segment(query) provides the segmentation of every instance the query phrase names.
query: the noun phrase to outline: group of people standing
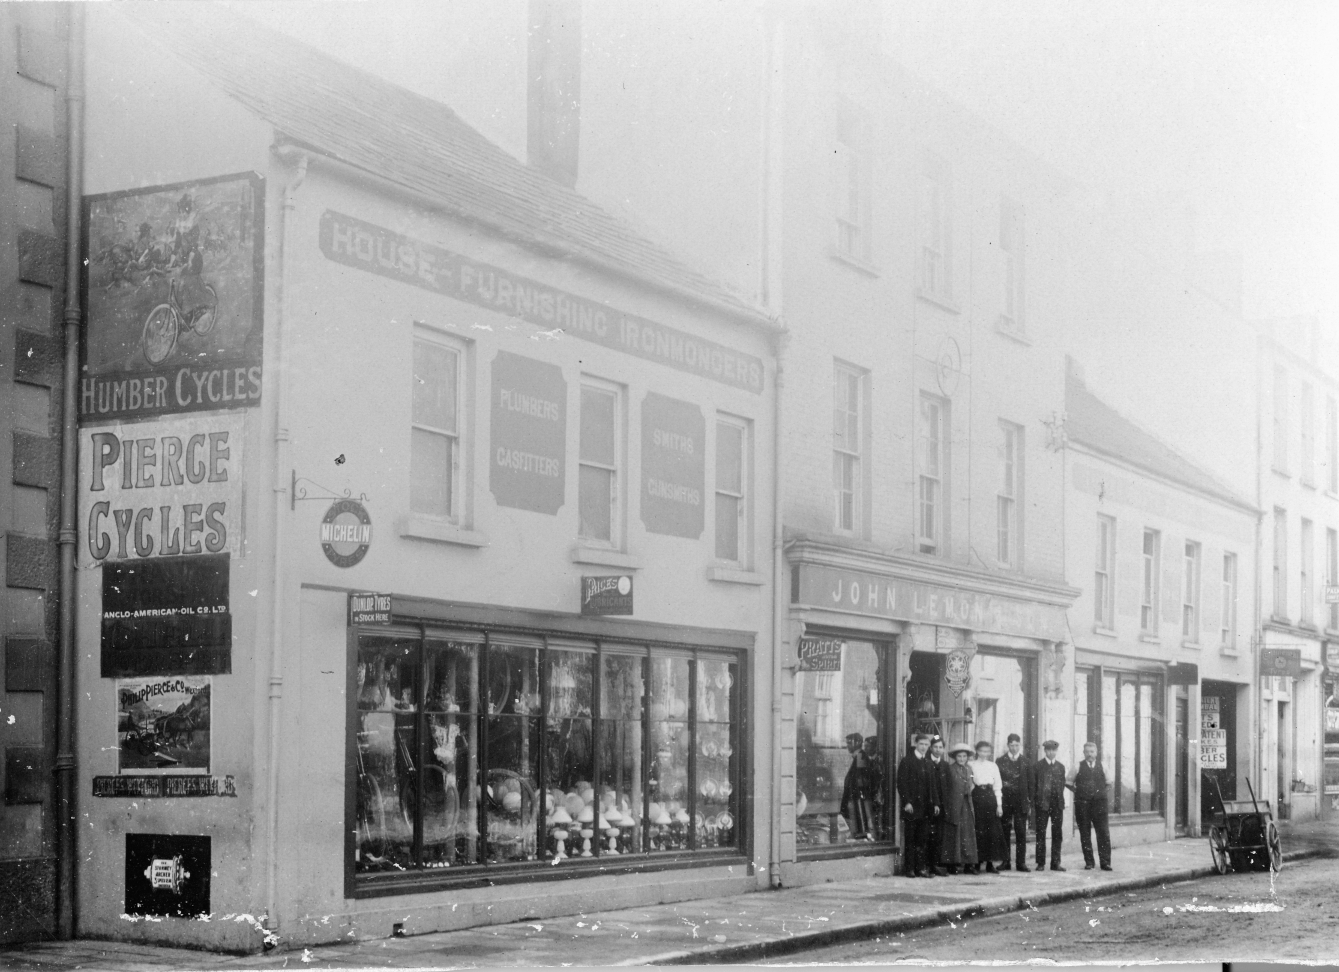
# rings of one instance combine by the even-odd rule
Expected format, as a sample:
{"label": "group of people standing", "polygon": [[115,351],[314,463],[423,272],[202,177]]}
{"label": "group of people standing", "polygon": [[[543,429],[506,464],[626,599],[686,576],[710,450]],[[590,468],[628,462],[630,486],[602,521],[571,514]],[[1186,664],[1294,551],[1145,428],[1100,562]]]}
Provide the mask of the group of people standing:
{"label": "group of people standing", "polygon": [[[913,738],[913,752],[901,761],[897,775],[898,800],[904,824],[903,875],[920,877],[964,873],[997,873],[1014,869],[1026,873],[1027,824],[1030,810],[1036,813],[1036,870],[1047,867],[1047,828],[1050,832],[1049,869],[1062,872],[1061,853],[1065,788],[1075,790],[1075,805],[1086,869],[1095,867],[1090,830],[1096,830],[1100,868],[1111,871],[1110,842],[1107,820],[1107,783],[1093,742],[1084,745],[1084,758],[1071,783],[1056,756],[1059,744],[1051,739],[1042,744],[1046,757],[1032,764],[1023,756],[1021,738],[1015,733],[1007,737],[1007,753],[995,759],[990,742],[949,747],[937,736],[918,734]],[[1011,835],[1016,848],[1011,866]]]}

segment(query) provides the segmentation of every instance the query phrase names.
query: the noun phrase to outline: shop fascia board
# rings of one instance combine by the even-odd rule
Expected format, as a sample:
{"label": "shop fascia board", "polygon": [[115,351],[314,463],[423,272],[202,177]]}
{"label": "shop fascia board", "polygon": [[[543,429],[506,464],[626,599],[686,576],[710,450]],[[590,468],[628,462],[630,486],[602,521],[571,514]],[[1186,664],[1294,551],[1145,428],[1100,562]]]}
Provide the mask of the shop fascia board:
{"label": "shop fascia board", "polygon": [[981,571],[935,558],[919,558],[889,552],[873,545],[847,539],[788,531],[785,543],[787,558],[792,566],[813,565],[857,572],[889,575],[898,579],[937,587],[1042,603],[1066,609],[1080,596],[1081,590],[1065,584],[1051,583],[1017,574]]}
{"label": "shop fascia board", "polygon": [[310,160],[337,177],[367,186],[382,194],[400,198],[461,224],[485,231],[491,235],[548,258],[568,264],[575,263],[627,285],[658,293],[728,319],[731,323],[773,338],[786,332],[786,327],[780,318],[747,305],[735,306],[668,283],[649,279],[572,247],[544,240],[525,230],[498,222],[487,222],[455,209],[443,200],[341,159],[320,147],[291,137],[281,131],[276,131],[275,152],[290,148],[309,153]]}

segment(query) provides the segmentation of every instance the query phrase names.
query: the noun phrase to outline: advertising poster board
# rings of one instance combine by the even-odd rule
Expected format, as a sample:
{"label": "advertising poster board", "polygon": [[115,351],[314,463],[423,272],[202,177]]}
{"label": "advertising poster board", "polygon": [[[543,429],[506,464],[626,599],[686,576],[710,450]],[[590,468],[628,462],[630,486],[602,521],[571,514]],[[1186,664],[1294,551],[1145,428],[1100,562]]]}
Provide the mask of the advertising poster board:
{"label": "advertising poster board", "polygon": [[836,672],[841,670],[842,653],[846,643],[838,639],[801,637],[797,644],[798,671]]}
{"label": "advertising poster board", "polygon": [[490,470],[490,488],[498,505],[554,515],[564,505],[567,402],[567,386],[559,367],[500,350],[492,363]]}
{"label": "advertising poster board", "polygon": [[641,518],[648,532],[692,539],[700,538],[704,528],[705,458],[705,421],[702,411],[694,404],[649,392],[642,403],[642,473]]}
{"label": "advertising poster board", "polygon": [[242,531],[242,477],[244,413],[200,414],[135,423],[81,428],[79,456],[79,510],[81,538],[78,548],[79,567],[91,567],[107,561],[225,553],[240,554]]}
{"label": "advertising poster board", "polygon": [[1227,731],[1220,728],[1220,698],[1216,696],[1203,696],[1201,702],[1200,757],[1200,766],[1202,770],[1219,770],[1227,768]]}
{"label": "advertising poster board", "polygon": [[211,746],[211,679],[207,676],[183,676],[117,680],[117,730],[118,772],[153,773],[209,773]]}
{"label": "advertising poster board", "polygon": [[124,899],[126,914],[134,916],[144,915],[192,918],[210,914],[211,837],[202,835],[126,833]]}
{"label": "advertising poster board", "polygon": [[261,396],[264,181],[255,173],[85,197],[86,328],[79,396],[80,423],[108,422],[177,412],[256,406]]}
{"label": "advertising poster board", "polygon": [[228,555],[194,556],[108,563],[102,570],[101,674],[104,678],[180,674],[222,674],[231,672],[232,625],[229,589],[230,575]]}

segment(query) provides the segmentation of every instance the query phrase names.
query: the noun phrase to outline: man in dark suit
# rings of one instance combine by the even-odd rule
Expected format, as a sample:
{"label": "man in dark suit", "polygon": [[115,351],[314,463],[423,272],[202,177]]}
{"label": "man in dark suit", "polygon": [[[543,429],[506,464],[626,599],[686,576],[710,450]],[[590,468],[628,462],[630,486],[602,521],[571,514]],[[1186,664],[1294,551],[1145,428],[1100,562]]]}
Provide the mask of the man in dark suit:
{"label": "man in dark suit", "polygon": [[1012,829],[1016,848],[1016,870],[1026,873],[1030,870],[1026,865],[1026,835],[1028,814],[1032,795],[1032,768],[1021,752],[1022,747],[1020,735],[1012,732],[1007,738],[1007,752],[997,760],[1003,788],[1001,823],[1005,842],[1005,852],[1001,870],[1010,870],[1009,842]]}
{"label": "man in dark suit", "polygon": [[[942,809],[945,791],[947,790],[946,777],[950,763],[945,757],[945,743],[941,737],[936,735],[932,737],[929,753],[929,758],[936,785],[936,800]],[[943,814],[941,809],[941,813],[932,816],[928,830],[927,869],[938,876],[946,876],[948,872],[941,862],[941,847]]]}
{"label": "man in dark suit", "polygon": [[930,822],[940,811],[937,776],[927,754],[930,743],[930,736],[917,733],[913,740],[913,752],[904,757],[898,767],[897,778],[898,800],[904,825],[904,857],[903,876],[919,876],[928,878],[934,875],[928,870],[929,830]]}
{"label": "man in dark suit", "polygon": [[1046,866],[1046,826],[1050,823],[1052,840],[1050,856],[1050,869],[1054,871],[1065,871],[1064,867],[1060,865],[1063,825],[1064,792],[1066,785],[1066,768],[1055,758],[1060,744],[1054,740],[1048,740],[1042,745],[1046,756],[1036,764],[1034,770],[1034,793],[1033,802],[1036,812],[1036,864],[1038,871]]}
{"label": "man in dark suit", "polygon": [[1097,836],[1098,857],[1102,871],[1111,871],[1111,850],[1108,820],[1108,806],[1107,783],[1104,771],[1097,757],[1097,745],[1092,742],[1086,742],[1083,748],[1084,758],[1077,769],[1074,781],[1071,787],[1075,794],[1074,808],[1086,869],[1094,869],[1094,858],[1090,830],[1095,828]]}

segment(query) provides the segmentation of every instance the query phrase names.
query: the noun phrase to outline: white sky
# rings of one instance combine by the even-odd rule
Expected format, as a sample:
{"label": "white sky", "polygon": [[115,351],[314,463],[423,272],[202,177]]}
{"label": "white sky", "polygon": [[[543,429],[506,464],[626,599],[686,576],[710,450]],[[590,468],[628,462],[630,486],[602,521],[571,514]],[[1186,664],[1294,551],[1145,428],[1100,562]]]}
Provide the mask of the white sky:
{"label": "white sky", "polygon": [[[1339,321],[1339,0],[1025,0],[891,0],[887,6],[899,57],[908,67],[962,101],[1045,159],[1116,201],[1150,193],[1175,202],[1166,209],[1177,217],[1193,206],[1197,250],[1239,249],[1244,255],[1245,312],[1252,317],[1320,311],[1325,321]],[[430,97],[451,101],[432,67],[443,59],[442,45],[472,25],[453,16],[452,0],[254,0],[233,5],[239,10]],[[488,119],[470,118],[468,108],[454,106],[488,135]]]}

